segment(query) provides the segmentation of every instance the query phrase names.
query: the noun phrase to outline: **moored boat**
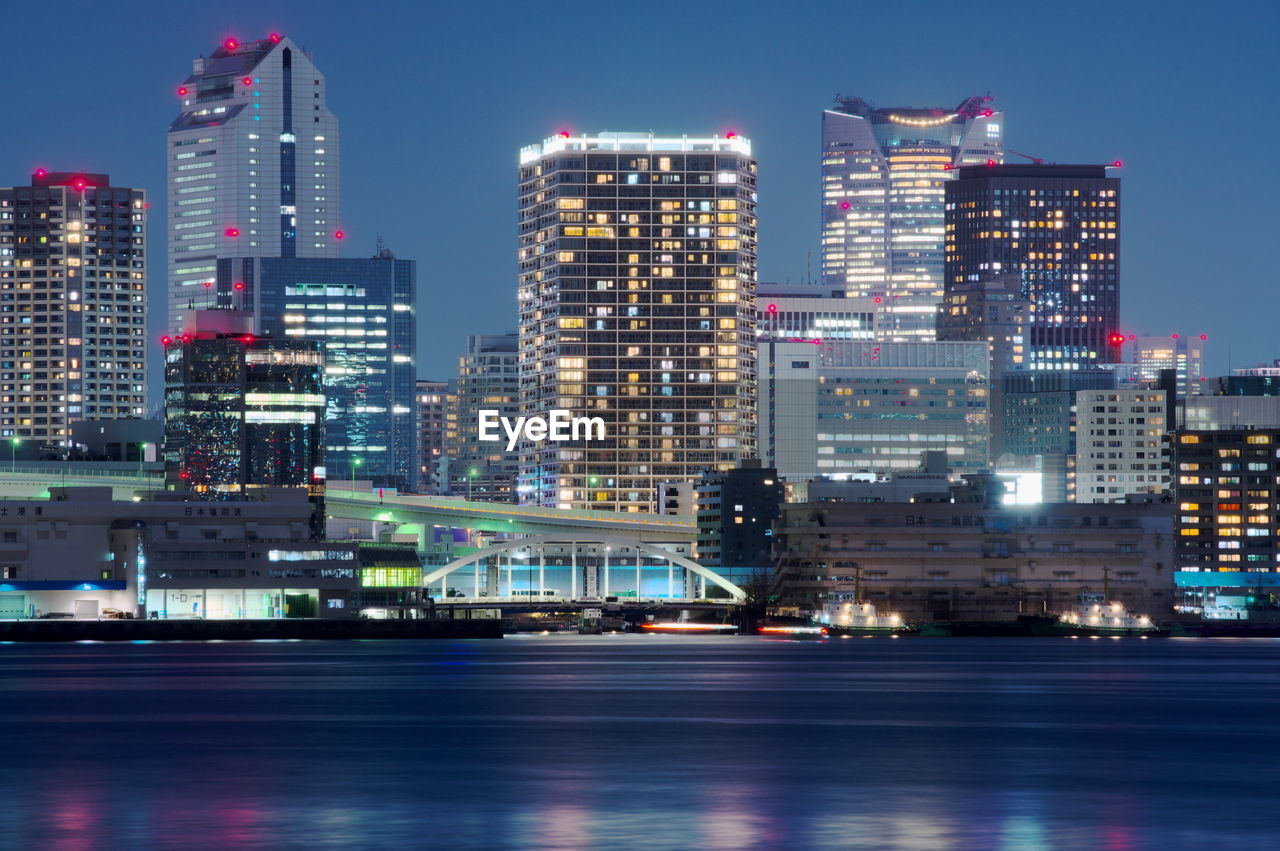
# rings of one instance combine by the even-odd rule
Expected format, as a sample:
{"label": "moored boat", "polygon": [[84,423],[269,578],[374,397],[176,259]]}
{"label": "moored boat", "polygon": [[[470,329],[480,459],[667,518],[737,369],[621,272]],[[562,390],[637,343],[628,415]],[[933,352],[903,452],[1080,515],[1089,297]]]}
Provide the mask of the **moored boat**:
{"label": "moored boat", "polygon": [[1105,595],[1093,592],[1080,593],[1076,609],[1055,616],[1025,616],[1018,619],[1031,625],[1035,634],[1062,635],[1105,635],[1112,636],[1161,634],[1164,630],[1155,624],[1149,616],[1128,613],[1122,602],[1105,600]]}
{"label": "moored boat", "polygon": [[815,619],[826,627],[831,634],[852,635],[887,635],[911,632],[915,629],[907,624],[898,613],[878,613],[874,604],[845,597],[835,597],[827,601]]}

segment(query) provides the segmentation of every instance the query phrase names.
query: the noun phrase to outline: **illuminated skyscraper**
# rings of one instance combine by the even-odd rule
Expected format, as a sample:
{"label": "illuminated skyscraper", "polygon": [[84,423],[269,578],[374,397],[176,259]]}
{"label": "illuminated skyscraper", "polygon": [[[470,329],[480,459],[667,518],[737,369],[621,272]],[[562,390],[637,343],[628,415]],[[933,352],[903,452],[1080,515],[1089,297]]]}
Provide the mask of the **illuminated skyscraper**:
{"label": "illuminated skyscraper", "polygon": [[283,339],[309,339],[324,343],[324,382],[327,399],[325,464],[333,476],[370,480],[376,486],[412,491],[417,488],[418,470],[415,363],[416,337],[416,261],[398,258],[385,248],[370,258],[224,258],[218,261],[217,292],[221,304],[243,308],[253,314],[255,332]]}
{"label": "illuminated skyscraper", "polygon": [[1015,275],[1023,295],[1031,301],[1023,370],[1082,370],[1117,361],[1124,338],[1118,331],[1120,179],[1106,176],[1107,166],[1036,164],[969,166],[958,169],[958,178],[946,184],[946,283],[948,292]]}
{"label": "illuminated skyscraper", "polygon": [[822,125],[822,282],[851,296],[881,297],[885,304],[884,340],[933,339],[937,306],[943,295],[944,188],[958,165],[1003,161],[1003,115],[987,97],[974,95],[955,108],[873,107],[859,98],[838,98],[836,108],[824,110]]}
{"label": "illuminated skyscraper", "polygon": [[109,175],[72,172],[50,172],[40,168],[27,186],[0,187],[0,298],[4,317],[0,324],[0,437],[52,447],[70,445],[70,424],[77,421],[146,416],[146,352],[147,204],[144,190],[112,185]]}
{"label": "illuminated skyscraper", "polygon": [[215,280],[217,259],[231,256],[336,258],[339,254],[340,227],[339,212],[338,121],[325,104],[325,81],[307,53],[286,37],[276,34],[248,43],[229,38],[208,56],[194,59],[192,73],[176,87],[181,113],[169,126],[167,144],[169,240],[169,328],[177,329],[188,306],[209,307],[203,283]]}
{"label": "illuminated skyscraper", "polygon": [[709,469],[730,469],[756,450],[755,390],[756,170],[749,140],[736,135],[659,137],[648,133],[606,133],[574,136],[566,132],[520,151],[519,277],[521,414],[535,416],[557,408],[605,420],[605,441],[543,442],[525,446],[521,462],[521,501],[543,505],[625,511],[653,511],[660,482],[693,480]]}

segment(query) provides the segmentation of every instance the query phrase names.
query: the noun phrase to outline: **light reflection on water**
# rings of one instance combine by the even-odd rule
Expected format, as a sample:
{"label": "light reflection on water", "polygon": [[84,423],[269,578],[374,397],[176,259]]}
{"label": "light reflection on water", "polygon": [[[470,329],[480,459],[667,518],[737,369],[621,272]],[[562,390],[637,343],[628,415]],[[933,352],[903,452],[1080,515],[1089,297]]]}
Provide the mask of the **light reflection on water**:
{"label": "light reflection on water", "polygon": [[346,642],[4,646],[0,655],[0,846],[38,848],[290,846],[598,848],[1085,848],[1122,849],[1271,844],[1271,792],[1280,778],[1274,708],[1280,695],[1280,641],[932,639],[782,642],[730,637],[550,636],[487,642]]}

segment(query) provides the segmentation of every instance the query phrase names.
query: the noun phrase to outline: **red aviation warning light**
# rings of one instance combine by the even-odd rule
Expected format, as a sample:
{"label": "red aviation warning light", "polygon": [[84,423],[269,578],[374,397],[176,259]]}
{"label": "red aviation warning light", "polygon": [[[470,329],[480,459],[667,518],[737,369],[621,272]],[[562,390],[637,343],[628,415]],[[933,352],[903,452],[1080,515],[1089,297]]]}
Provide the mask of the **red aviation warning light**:
{"label": "red aviation warning light", "polygon": [[769,304],[767,308],[767,312],[771,314],[775,314],[779,311],[776,304]]}
{"label": "red aviation warning light", "polygon": [[1109,336],[1109,343],[1113,346],[1118,347],[1123,345],[1125,341],[1125,336],[1117,332],[1112,332]]}
{"label": "red aviation warning light", "polygon": [[230,51],[234,51],[239,45],[238,41],[233,38],[229,38],[225,40],[223,45],[226,50]]}
{"label": "red aviation warning light", "polygon": [[243,77],[240,81],[242,85],[247,87],[252,85],[253,81],[252,77]]}
{"label": "red aviation warning light", "polygon": [[341,240],[345,238],[345,232],[341,230],[337,230],[334,235],[337,240]]}
{"label": "red aviation warning light", "polygon": [[993,159],[988,159],[985,164],[989,167],[993,167],[997,164],[995,160]]}
{"label": "red aviation warning light", "polygon": [[570,131],[566,129],[559,131],[558,136],[561,138],[567,139],[570,138]]}
{"label": "red aviation warning light", "polygon": [[234,290],[240,291],[244,290],[245,286],[244,282],[235,282],[233,286]]}
{"label": "red aviation warning light", "polygon": [[78,191],[83,191],[87,187],[88,183],[84,178],[78,178],[72,182],[72,187]]}
{"label": "red aviation warning light", "polygon": [[168,335],[161,337],[161,341],[162,345],[167,347],[171,344],[172,340]]}
{"label": "red aviation warning light", "polygon": [[269,34],[268,38],[273,44],[277,44],[281,42],[282,36],[278,33],[274,33]]}
{"label": "red aviation warning light", "polygon": [[240,236],[240,232],[238,228],[230,227],[225,230],[225,235],[230,238],[236,238]]}
{"label": "red aviation warning light", "polygon": [[1208,335],[1206,334],[1202,334],[1198,338],[1202,341],[1207,341]]}
{"label": "red aviation warning light", "polygon": [[185,96],[189,93],[189,89],[184,86],[180,86],[177,90],[177,94],[180,96]]}

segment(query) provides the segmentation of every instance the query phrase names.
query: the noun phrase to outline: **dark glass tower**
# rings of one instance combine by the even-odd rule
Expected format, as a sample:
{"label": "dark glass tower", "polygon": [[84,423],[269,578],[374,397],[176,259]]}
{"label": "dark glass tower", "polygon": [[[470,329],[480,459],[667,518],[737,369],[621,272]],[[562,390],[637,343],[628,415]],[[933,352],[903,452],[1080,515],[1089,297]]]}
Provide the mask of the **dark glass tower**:
{"label": "dark glass tower", "polygon": [[325,465],[335,477],[371,480],[375,486],[415,491],[419,468],[415,394],[416,306],[416,264],[383,250],[374,258],[228,258],[218,261],[217,299],[224,306],[241,308],[253,315],[255,332],[282,339],[319,341],[325,346],[324,391],[328,398]]}
{"label": "dark glass tower", "polygon": [[1107,165],[998,164],[961,167],[957,179],[946,184],[945,278],[949,302],[954,291],[1015,275],[1023,295],[1032,302],[1024,367],[1030,370],[1080,370],[1115,361],[1118,356],[1119,266],[1120,179],[1106,176]]}
{"label": "dark glass tower", "polygon": [[264,338],[248,333],[249,317],[237,311],[199,311],[178,338],[165,338],[166,489],[187,492],[192,499],[214,501],[244,497],[266,487],[307,487],[312,502],[311,533],[316,540],[324,537],[324,432],[323,345],[313,341]]}

